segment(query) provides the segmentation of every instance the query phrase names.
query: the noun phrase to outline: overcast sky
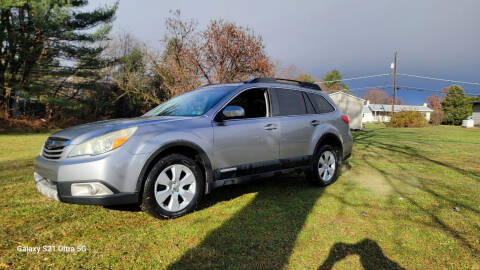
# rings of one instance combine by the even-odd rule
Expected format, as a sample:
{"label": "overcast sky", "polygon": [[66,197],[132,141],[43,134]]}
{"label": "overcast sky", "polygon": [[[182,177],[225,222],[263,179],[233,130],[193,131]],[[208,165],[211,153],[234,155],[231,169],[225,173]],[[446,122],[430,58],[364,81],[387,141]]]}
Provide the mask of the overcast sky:
{"label": "overcast sky", "polygon": [[[165,32],[164,22],[170,10],[180,9],[184,18],[198,20],[201,29],[211,20],[220,18],[251,28],[263,37],[267,52],[272,59],[279,60],[286,65],[294,64],[302,70],[320,78],[331,69],[338,69],[346,78],[390,72],[390,64],[393,60],[394,50],[398,51],[398,72],[474,82],[480,82],[480,0],[419,0],[402,1],[384,0],[362,1],[355,0],[301,1],[268,1],[252,0],[234,1],[208,0],[195,1],[121,0],[113,32],[127,31],[152,46],[160,47],[160,40]],[[449,83],[410,78],[399,76],[399,85],[403,85],[433,89],[439,89]],[[352,88],[391,84],[392,77],[350,81],[346,83]],[[399,95],[409,103],[420,103],[433,92],[423,92],[400,90]],[[89,4],[93,7],[114,3],[110,0],[91,0]],[[464,84],[463,88],[467,91],[480,94],[480,86]],[[361,97],[364,91],[351,91]]]}

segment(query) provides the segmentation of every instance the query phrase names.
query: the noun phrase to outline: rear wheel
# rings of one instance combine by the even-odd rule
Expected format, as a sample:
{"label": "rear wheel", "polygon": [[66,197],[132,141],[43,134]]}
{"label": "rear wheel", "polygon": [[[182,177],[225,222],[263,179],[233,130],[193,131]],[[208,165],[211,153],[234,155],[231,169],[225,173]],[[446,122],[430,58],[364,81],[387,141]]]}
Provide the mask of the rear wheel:
{"label": "rear wheel", "polygon": [[316,151],[313,157],[311,171],[307,173],[307,177],[314,183],[321,186],[326,186],[334,182],[338,178],[340,170],[341,163],[338,152],[332,146],[328,145],[323,145]]}
{"label": "rear wheel", "polygon": [[193,160],[183,155],[177,154],[173,154],[160,159],[150,172],[145,183],[142,201],[142,208],[155,217],[166,218],[173,218],[181,216],[195,209],[202,196],[204,189],[204,181],[201,169]]}

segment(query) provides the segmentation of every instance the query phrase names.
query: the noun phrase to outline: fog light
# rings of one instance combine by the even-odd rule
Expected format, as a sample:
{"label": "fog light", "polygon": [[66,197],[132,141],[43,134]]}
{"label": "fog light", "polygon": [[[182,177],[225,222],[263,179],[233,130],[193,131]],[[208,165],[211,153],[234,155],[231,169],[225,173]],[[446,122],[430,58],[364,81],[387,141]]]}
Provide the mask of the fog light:
{"label": "fog light", "polygon": [[75,183],[71,185],[71,192],[72,196],[93,196],[106,195],[110,195],[114,193],[108,188],[104,185],[98,182],[90,182],[88,183]]}

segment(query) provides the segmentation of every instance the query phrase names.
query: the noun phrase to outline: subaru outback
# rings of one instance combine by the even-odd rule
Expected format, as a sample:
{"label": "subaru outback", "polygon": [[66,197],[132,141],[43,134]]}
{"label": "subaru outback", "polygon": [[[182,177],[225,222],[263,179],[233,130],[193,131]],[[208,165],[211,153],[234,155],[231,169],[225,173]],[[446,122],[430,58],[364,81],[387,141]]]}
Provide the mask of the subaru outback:
{"label": "subaru outback", "polygon": [[45,142],[34,164],[34,180],[39,191],[49,198],[68,203],[101,205],[140,204],[143,210],[158,218],[173,218],[181,216],[195,209],[203,195],[210,193],[215,188],[257,178],[303,170],[314,184],[325,186],[335,181],[339,175],[342,163],[351,154],[352,142],[348,119],[316,84],[289,80],[269,78],[256,78],[246,82],[214,85],[207,85],[170,99],[138,118],[109,120],[75,126],[52,134]]}

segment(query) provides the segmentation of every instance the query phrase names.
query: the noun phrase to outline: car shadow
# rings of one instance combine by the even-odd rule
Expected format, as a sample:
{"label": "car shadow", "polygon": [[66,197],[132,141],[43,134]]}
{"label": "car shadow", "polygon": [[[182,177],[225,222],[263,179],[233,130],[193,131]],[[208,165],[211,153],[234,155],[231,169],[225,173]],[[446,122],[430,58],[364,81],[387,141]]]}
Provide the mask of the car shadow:
{"label": "car shadow", "polygon": [[331,269],[335,264],[348,256],[353,255],[358,255],[360,258],[360,262],[364,269],[368,270],[371,269],[405,269],[395,262],[386,257],[381,248],[376,242],[372,240],[367,238],[355,244],[348,244],[340,242],[333,245],[326,260],[324,262],[318,269],[321,270],[327,270]]}
{"label": "car shadow", "polygon": [[199,245],[186,252],[179,260],[169,266],[169,269],[249,269],[253,268],[262,269],[281,269],[285,267],[293,250],[295,242],[316,202],[322,195],[325,189],[317,187],[297,175],[286,175],[256,181],[247,185],[241,185],[217,189],[205,201],[207,202],[201,207],[208,207],[219,202],[231,199],[246,193],[256,192],[255,196],[251,202],[218,228],[210,232]]}
{"label": "car shadow", "polygon": [[102,206],[106,209],[117,211],[134,212],[138,212],[142,211],[140,207],[140,204],[137,203],[138,204],[115,205],[107,206]]}

